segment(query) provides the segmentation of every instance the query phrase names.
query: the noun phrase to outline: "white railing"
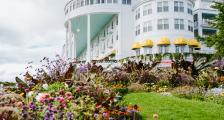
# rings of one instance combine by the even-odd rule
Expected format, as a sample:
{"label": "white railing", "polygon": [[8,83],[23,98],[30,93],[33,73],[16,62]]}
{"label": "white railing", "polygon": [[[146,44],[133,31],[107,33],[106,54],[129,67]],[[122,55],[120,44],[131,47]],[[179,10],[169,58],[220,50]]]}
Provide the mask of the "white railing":
{"label": "white railing", "polygon": [[204,26],[209,27],[211,22],[213,21],[209,19],[203,19],[202,22],[202,26]]}
{"label": "white railing", "polygon": [[102,4],[117,4],[119,3],[117,2],[121,0],[70,0],[72,1],[69,1],[66,5],[64,9],[65,13],[66,14],[67,14],[71,11],[78,8],[91,5]]}

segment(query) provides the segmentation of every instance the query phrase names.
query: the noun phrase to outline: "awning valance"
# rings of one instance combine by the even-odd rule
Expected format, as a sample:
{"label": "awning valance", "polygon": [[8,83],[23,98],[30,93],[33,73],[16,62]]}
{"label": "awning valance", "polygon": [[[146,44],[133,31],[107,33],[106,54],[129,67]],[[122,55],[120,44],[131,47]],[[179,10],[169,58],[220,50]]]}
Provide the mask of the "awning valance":
{"label": "awning valance", "polygon": [[152,47],[153,45],[153,41],[149,39],[146,39],[148,40],[143,41],[141,45],[143,47]]}
{"label": "awning valance", "polygon": [[198,41],[195,39],[191,39],[188,41],[188,45],[192,47],[196,47],[200,45]]}
{"label": "awning valance", "polygon": [[167,37],[163,37],[158,41],[157,45],[170,45],[170,41]]}
{"label": "awning valance", "polygon": [[134,44],[133,42],[132,49],[133,50],[140,49],[141,47],[140,43],[139,42],[135,42]]}
{"label": "awning valance", "polygon": [[177,45],[186,45],[187,44],[187,40],[185,38],[181,37],[178,38],[177,37],[174,41],[174,44]]}

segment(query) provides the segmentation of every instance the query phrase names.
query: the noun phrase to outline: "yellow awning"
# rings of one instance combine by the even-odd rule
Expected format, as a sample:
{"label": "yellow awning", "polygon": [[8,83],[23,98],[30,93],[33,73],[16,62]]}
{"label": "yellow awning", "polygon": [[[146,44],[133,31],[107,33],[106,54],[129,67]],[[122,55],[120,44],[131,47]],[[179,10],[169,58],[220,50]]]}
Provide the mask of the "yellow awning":
{"label": "yellow awning", "polygon": [[198,46],[194,47],[197,49],[201,49],[201,46],[199,42]]}
{"label": "yellow awning", "polygon": [[196,47],[200,45],[198,41],[196,39],[192,39],[188,41],[188,45],[192,47]]}
{"label": "yellow awning", "polygon": [[157,45],[170,45],[170,41],[167,37],[163,37],[158,41]]}
{"label": "yellow awning", "polygon": [[177,45],[186,45],[187,44],[187,40],[185,38],[181,37],[178,38],[177,37],[174,41],[174,44]]}
{"label": "yellow awning", "polygon": [[135,42],[132,46],[132,50],[139,49],[142,47],[140,45],[139,42]]}
{"label": "yellow awning", "polygon": [[141,45],[143,47],[152,47],[153,45],[153,41],[149,39],[144,41],[143,41]]}
{"label": "yellow awning", "polygon": [[116,50],[112,50],[111,55],[115,55],[116,54]]}

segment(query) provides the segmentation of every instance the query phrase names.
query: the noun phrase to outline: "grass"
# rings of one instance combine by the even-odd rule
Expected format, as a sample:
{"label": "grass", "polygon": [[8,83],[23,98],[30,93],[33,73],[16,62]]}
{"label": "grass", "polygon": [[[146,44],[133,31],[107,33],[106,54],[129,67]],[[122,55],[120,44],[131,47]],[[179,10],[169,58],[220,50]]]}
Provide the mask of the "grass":
{"label": "grass", "polygon": [[144,120],[152,120],[152,115],[157,112],[159,116],[159,120],[224,120],[224,106],[222,105],[217,104],[208,102],[204,102],[192,100],[182,99],[176,97],[170,96],[163,96],[159,94],[155,93],[130,93],[124,97],[124,100],[131,104],[136,104],[140,106],[140,113],[143,117]]}

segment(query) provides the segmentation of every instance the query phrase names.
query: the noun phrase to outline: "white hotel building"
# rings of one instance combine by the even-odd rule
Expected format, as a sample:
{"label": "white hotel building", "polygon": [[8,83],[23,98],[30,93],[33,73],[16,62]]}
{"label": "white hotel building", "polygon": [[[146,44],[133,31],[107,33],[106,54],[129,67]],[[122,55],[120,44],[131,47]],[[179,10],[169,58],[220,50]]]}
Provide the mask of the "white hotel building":
{"label": "white hotel building", "polygon": [[203,26],[205,21],[218,12],[210,8],[211,0],[69,0],[64,8],[65,12],[66,42],[63,47],[63,56],[66,58],[75,58],[81,60],[85,60],[89,61],[92,60],[115,59],[117,60],[140,54],[175,53],[191,53],[196,51],[199,52],[211,52],[213,49],[208,48],[202,43],[198,42],[195,38],[196,35],[201,36],[206,35],[204,29],[213,29],[207,26]]}

